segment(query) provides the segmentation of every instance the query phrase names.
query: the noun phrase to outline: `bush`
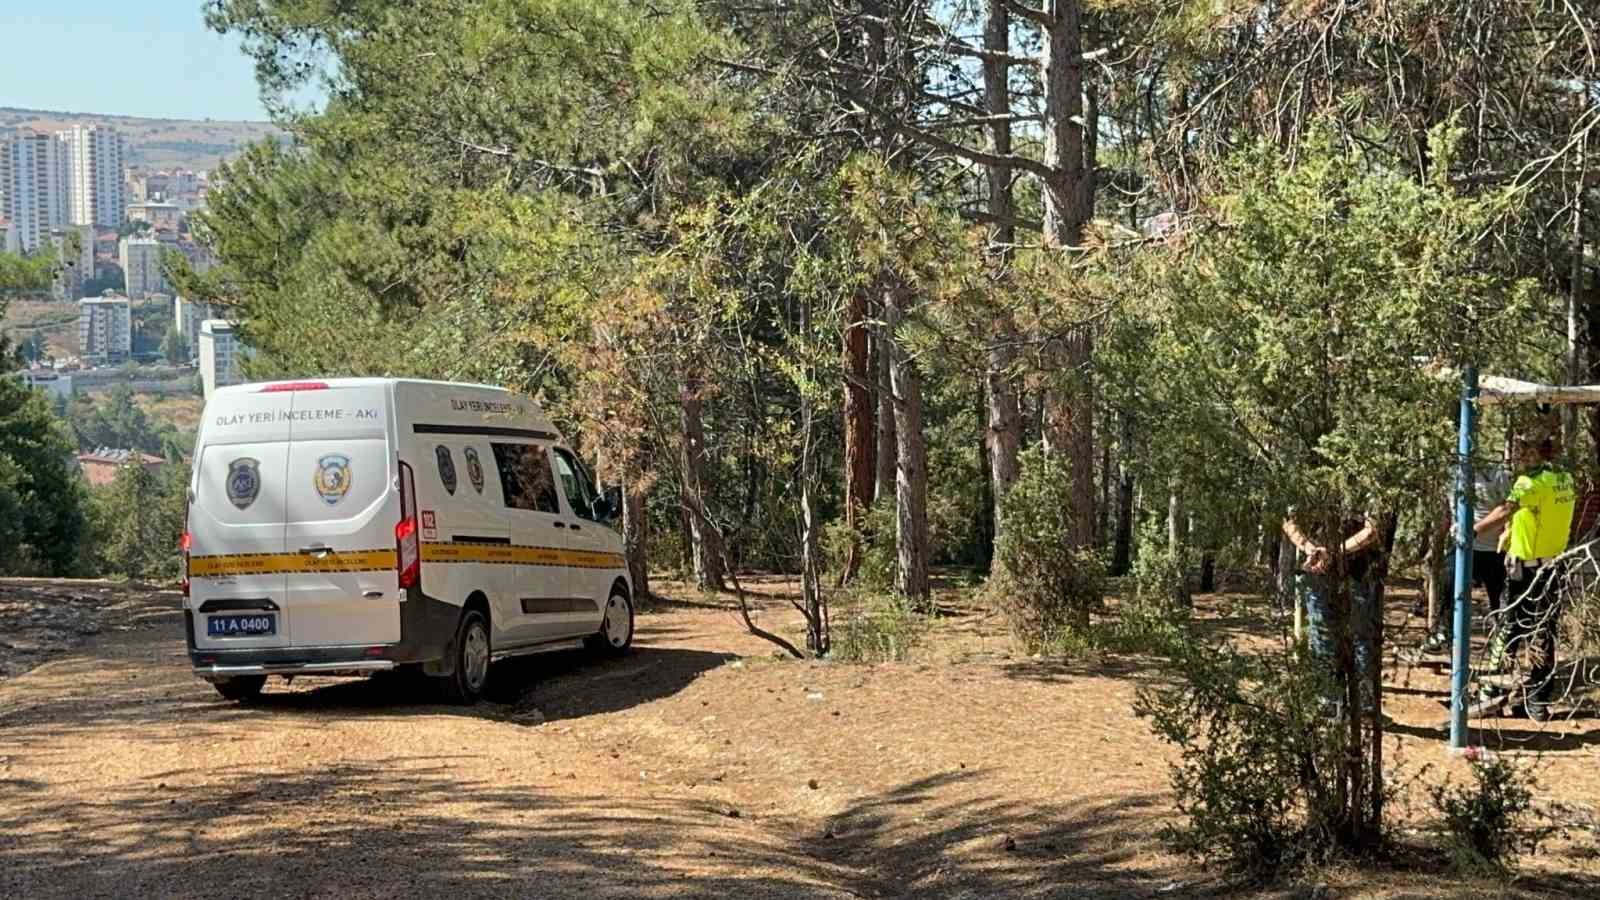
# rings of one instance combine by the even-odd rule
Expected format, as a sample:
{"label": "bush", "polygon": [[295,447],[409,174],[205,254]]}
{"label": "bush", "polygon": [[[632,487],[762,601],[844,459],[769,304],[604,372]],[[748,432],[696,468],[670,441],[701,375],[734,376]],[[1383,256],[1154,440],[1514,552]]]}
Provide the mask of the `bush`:
{"label": "bush", "polygon": [[831,657],[846,662],[878,662],[903,660],[914,646],[920,642],[926,630],[927,619],[902,598],[892,595],[873,593],[855,593],[835,600],[833,606],[835,614],[831,630]]}
{"label": "bush", "polygon": [[1528,824],[1532,810],[1532,787],[1536,786],[1533,777],[1506,761],[1497,759],[1489,762],[1472,761],[1471,768],[1475,784],[1471,786],[1458,786],[1448,782],[1431,788],[1432,800],[1459,862],[1467,868],[1487,867],[1497,869],[1513,868],[1520,850],[1535,851],[1543,835]]}
{"label": "bush", "polygon": [[1163,522],[1157,520],[1146,523],[1138,536],[1138,552],[1132,567],[1132,577],[1135,599],[1143,606],[1154,609],[1182,607],[1187,608],[1189,604],[1187,553],[1170,549]]}
{"label": "bush", "polygon": [[1162,835],[1176,851],[1239,873],[1268,877],[1298,865],[1324,861],[1337,846],[1342,824],[1348,820],[1347,799],[1340,786],[1340,763],[1348,744],[1348,732],[1326,715],[1327,676],[1324,667],[1285,650],[1247,655],[1225,645],[1182,642],[1173,645],[1172,685],[1141,690],[1134,711],[1151,720],[1154,732],[1180,749],[1180,760],[1172,765],[1171,780],[1177,807],[1187,822],[1165,828]]}
{"label": "bush", "polygon": [[[866,591],[887,591],[893,588],[897,568],[896,541],[896,513],[893,499],[888,499],[871,505],[859,520],[856,537],[859,542],[859,561],[855,585]],[[828,571],[836,575],[843,570],[852,535],[843,518],[828,523],[823,534],[824,553]]]}
{"label": "bush", "polygon": [[1023,453],[1021,473],[1005,498],[1003,532],[996,544],[991,593],[1015,636],[1029,653],[1062,643],[1072,632],[1087,632],[1090,612],[1101,605],[1106,585],[1104,564],[1090,551],[1070,547],[1071,514],[1070,481],[1064,457],[1039,451]]}

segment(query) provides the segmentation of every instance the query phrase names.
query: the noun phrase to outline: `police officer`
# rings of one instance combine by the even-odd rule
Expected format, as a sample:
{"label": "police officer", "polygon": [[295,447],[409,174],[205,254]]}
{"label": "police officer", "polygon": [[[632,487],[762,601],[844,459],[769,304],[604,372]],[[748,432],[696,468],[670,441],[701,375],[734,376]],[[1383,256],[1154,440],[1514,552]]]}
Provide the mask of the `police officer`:
{"label": "police officer", "polygon": [[1555,463],[1556,445],[1553,435],[1546,432],[1525,435],[1519,443],[1519,460],[1523,468],[1503,502],[1475,523],[1475,535],[1489,534],[1509,520],[1506,559],[1506,595],[1510,601],[1506,649],[1513,653],[1525,645],[1532,655],[1528,673],[1522,685],[1525,713],[1536,722],[1547,720],[1556,660],[1556,633],[1558,606],[1557,573],[1550,570],[1556,559],[1567,549],[1576,501],[1573,476]]}

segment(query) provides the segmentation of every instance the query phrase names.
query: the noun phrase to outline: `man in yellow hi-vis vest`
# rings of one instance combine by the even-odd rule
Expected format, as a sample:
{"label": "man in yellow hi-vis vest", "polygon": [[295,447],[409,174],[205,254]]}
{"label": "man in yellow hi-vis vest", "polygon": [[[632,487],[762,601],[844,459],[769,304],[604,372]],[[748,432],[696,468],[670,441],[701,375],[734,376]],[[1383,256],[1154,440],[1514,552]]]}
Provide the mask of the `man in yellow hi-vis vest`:
{"label": "man in yellow hi-vis vest", "polygon": [[1524,470],[1515,480],[1505,501],[1475,524],[1475,534],[1491,532],[1507,519],[1506,595],[1510,602],[1506,649],[1511,654],[1527,646],[1532,660],[1523,684],[1524,708],[1531,720],[1547,720],[1556,660],[1556,631],[1559,614],[1558,573],[1549,571],[1556,558],[1567,549],[1577,496],[1572,476],[1555,463],[1555,440],[1549,435],[1525,436],[1518,448]]}

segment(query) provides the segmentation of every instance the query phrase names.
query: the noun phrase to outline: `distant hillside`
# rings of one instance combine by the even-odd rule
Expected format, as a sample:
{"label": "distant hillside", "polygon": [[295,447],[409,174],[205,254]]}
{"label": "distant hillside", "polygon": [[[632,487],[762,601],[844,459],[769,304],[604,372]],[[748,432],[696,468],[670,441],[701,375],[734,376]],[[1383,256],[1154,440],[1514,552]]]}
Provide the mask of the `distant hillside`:
{"label": "distant hillside", "polygon": [[49,132],[81,124],[109,125],[128,135],[129,165],[146,169],[164,169],[181,168],[199,171],[213,169],[221,161],[238,153],[244,145],[281,132],[268,122],[165,119],[0,107],[0,132],[17,126]]}

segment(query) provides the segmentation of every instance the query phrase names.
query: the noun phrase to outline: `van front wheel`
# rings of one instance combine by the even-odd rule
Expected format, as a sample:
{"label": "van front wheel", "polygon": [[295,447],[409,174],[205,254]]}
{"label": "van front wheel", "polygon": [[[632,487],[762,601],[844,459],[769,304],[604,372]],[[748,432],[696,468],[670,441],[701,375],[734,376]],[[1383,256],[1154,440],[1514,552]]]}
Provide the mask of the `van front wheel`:
{"label": "van front wheel", "polygon": [[213,686],[222,697],[228,700],[246,704],[253,702],[259,697],[266,681],[266,675],[253,675],[251,676],[236,676],[213,682]]}
{"label": "van front wheel", "polygon": [[631,601],[626,593],[620,590],[613,590],[607,602],[604,618],[599,631],[585,640],[589,649],[606,654],[616,656],[624,655],[630,650],[634,631],[634,615]]}
{"label": "van front wheel", "polygon": [[454,670],[445,680],[445,691],[448,699],[457,704],[468,705],[476,703],[482,695],[487,681],[491,656],[491,648],[487,623],[482,613],[476,610],[468,610],[463,613],[454,644],[455,650]]}

